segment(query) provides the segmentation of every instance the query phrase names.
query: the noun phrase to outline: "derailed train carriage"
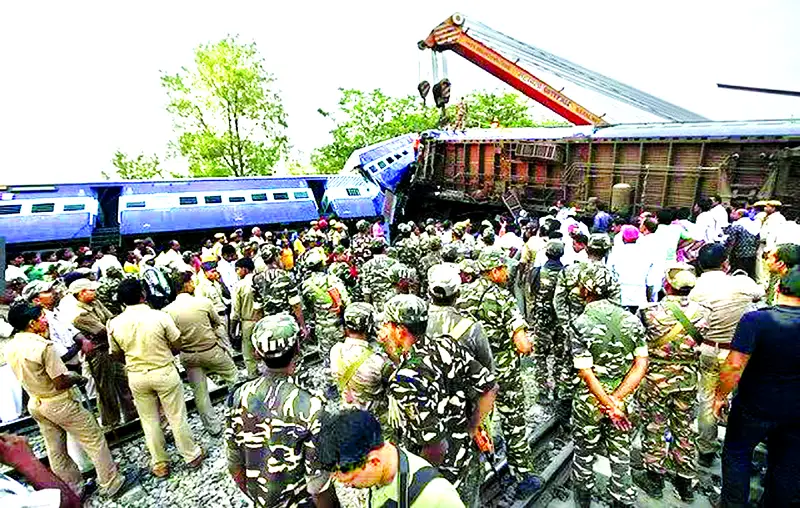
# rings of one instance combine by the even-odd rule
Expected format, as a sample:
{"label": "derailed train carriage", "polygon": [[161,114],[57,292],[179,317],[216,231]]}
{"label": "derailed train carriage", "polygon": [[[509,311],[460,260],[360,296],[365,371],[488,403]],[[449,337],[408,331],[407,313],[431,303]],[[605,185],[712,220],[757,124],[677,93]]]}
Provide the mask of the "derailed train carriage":
{"label": "derailed train carriage", "polygon": [[718,194],[733,204],[744,204],[761,199],[780,199],[792,212],[800,208],[800,120],[766,120],[762,121],[680,122],[646,124],[623,124],[604,127],[582,126],[511,129],[473,129],[462,131],[429,131],[422,134],[418,156],[413,168],[412,191],[406,209],[419,213],[421,208],[474,210],[475,205],[501,206],[517,199],[525,209],[542,211],[560,199],[583,208],[594,197],[616,208],[631,210],[690,207],[700,198]]}

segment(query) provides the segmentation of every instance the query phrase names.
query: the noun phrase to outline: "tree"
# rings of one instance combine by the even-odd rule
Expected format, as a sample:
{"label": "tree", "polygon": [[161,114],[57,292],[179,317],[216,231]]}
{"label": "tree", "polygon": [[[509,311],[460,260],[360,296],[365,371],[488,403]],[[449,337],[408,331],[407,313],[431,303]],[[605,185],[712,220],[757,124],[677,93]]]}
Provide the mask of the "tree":
{"label": "tree", "polygon": [[[330,113],[320,109],[319,114],[334,120],[334,128],[330,131],[333,138],[332,142],[315,150],[311,157],[312,164],[321,173],[339,173],[352,151],[400,135],[434,129],[440,125],[440,111],[434,108],[425,108],[416,96],[396,98],[388,96],[378,89],[369,92],[351,89],[340,89],[341,95],[336,113]],[[495,119],[501,127],[528,127],[538,125],[530,115],[531,101],[515,93],[498,93],[478,91],[466,95],[463,100],[466,111],[464,127],[470,128],[474,127],[489,128]],[[461,106],[452,104],[447,107],[445,118],[446,123],[451,123],[458,117]],[[549,121],[546,125],[559,125]]]}
{"label": "tree", "polygon": [[285,132],[287,125],[286,116],[280,95],[274,89],[275,77],[264,69],[264,60],[260,57],[255,43],[242,43],[235,37],[228,37],[218,42],[200,45],[195,50],[194,65],[191,69],[184,67],[176,74],[162,74],[161,81],[169,99],[167,109],[173,116],[177,140],[171,143],[173,150],[188,159],[190,176],[230,176],[269,175],[288,150],[288,139]]}
{"label": "tree", "polygon": [[[163,172],[157,155],[147,156],[142,153],[133,158],[118,150],[114,154],[111,162],[115,169],[116,176],[123,180],[144,179],[163,178]],[[112,178],[109,174],[104,171],[100,173],[107,180]]]}
{"label": "tree", "polygon": [[379,88],[368,92],[354,89],[340,89],[341,95],[336,113],[330,113],[321,109],[317,110],[322,116],[333,119],[335,126],[330,132],[333,138],[332,142],[314,151],[311,156],[312,165],[322,174],[338,173],[352,152],[371,144],[403,134],[431,129],[437,125],[438,111],[432,108],[424,108],[419,100],[411,95],[398,98],[387,96]]}

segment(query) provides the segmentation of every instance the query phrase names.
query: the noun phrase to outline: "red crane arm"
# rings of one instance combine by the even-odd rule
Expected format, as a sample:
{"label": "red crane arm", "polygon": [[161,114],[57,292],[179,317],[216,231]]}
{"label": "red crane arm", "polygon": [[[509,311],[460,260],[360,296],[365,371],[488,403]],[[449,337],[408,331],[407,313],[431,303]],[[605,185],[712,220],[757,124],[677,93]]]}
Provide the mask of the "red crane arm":
{"label": "red crane arm", "polygon": [[462,28],[463,18],[459,15],[454,15],[435,28],[426,39],[419,43],[420,50],[428,48],[437,51],[451,50],[473,63],[574,124],[579,125],[608,125],[605,121],[568,97],[489,47],[473,38]]}

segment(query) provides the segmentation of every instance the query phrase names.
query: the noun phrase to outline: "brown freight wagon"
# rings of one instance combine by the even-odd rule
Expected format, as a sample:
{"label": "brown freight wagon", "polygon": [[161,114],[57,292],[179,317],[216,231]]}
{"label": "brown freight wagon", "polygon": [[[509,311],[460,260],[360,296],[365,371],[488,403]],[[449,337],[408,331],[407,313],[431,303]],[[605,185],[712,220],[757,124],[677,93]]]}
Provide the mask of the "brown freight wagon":
{"label": "brown freight wagon", "polygon": [[794,211],[800,207],[800,119],[759,121],[629,124],[604,127],[581,126],[519,129],[477,129],[457,132],[435,131],[423,133],[413,181],[415,192],[407,210],[420,198],[423,205],[433,200],[468,205],[503,205],[504,198],[516,195],[525,209],[542,211],[560,199],[584,208],[592,197],[618,208],[630,206],[633,210],[690,207],[702,197],[718,194],[727,202],[741,205],[761,199],[779,199]]}

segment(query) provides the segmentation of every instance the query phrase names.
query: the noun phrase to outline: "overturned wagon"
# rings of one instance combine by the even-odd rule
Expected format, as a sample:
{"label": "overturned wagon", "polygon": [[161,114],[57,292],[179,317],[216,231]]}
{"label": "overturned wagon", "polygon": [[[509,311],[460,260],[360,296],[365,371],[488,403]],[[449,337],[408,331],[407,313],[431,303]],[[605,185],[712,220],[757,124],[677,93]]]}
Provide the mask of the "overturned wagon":
{"label": "overturned wagon", "polygon": [[735,204],[770,198],[780,200],[793,208],[800,206],[800,120],[769,120],[765,121],[695,122],[620,125],[604,127],[582,126],[510,129],[477,129],[462,131],[432,131],[423,133],[413,181],[416,198],[474,204],[500,205],[512,195],[517,196],[524,208],[542,211],[559,198],[583,207],[593,197],[610,204],[616,185],[614,207],[631,207],[635,210],[668,207],[690,207],[701,197],[717,194]]}

